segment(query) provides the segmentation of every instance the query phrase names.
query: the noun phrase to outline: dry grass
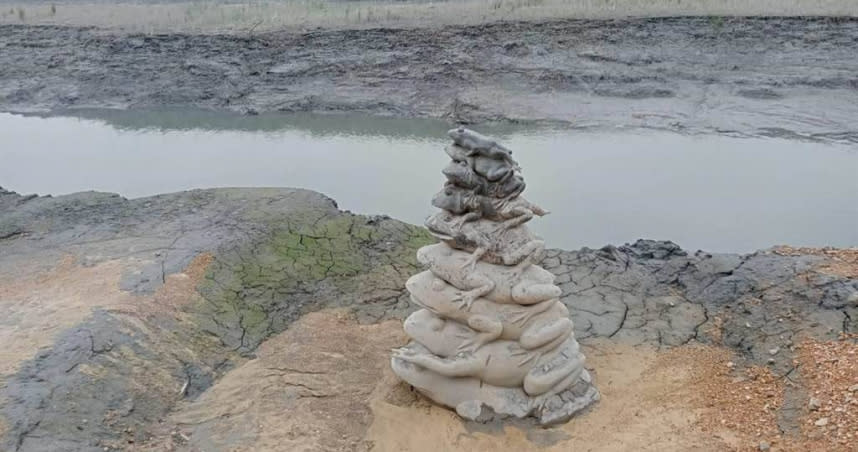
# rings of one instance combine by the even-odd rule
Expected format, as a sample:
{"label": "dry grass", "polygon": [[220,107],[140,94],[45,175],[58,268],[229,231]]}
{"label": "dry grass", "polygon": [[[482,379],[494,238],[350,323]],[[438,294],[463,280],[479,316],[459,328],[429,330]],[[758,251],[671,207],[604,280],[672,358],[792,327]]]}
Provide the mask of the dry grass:
{"label": "dry grass", "polygon": [[106,3],[73,2],[55,6],[48,2],[8,3],[0,17],[0,23],[57,24],[100,27],[129,32],[197,32],[201,33],[244,32],[283,29],[301,30],[315,28],[416,27],[455,24],[465,25],[507,20],[541,20],[563,18],[618,18],[634,16],[679,16],[686,15],[733,16],[774,15],[790,16],[801,15],[858,16],[858,4],[853,0],[463,0],[438,2],[296,0],[237,2],[214,0],[155,4],[138,2]]}

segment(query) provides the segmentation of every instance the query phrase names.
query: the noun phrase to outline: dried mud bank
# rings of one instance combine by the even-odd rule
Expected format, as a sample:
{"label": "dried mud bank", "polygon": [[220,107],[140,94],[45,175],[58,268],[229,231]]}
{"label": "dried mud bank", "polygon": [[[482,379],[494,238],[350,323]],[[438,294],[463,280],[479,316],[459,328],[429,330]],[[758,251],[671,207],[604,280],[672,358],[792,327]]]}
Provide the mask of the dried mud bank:
{"label": "dried mud bank", "polygon": [[[389,348],[405,342],[396,321],[411,311],[404,288],[406,278],[419,270],[414,251],[431,240],[425,230],[384,217],[359,216],[338,210],[334,201],[311,191],[289,189],[220,189],[200,190],[129,200],[110,194],[89,192],[57,197],[36,197],[0,192],[0,307],[7,315],[0,321],[3,361],[0,373],[0,449],[21,451],[130,449],[157,450],[273,450],[288,444],[309,450],[398,450],[409,440],[395,435],[405,418],[449,435],[464,427],[489,433],[444,439],[470,450],[490,449],[502,439],[527,445],[566,444],[570,432],[521,427],[523,433],[464,425],[397,385],[385,366]],[[595,377],[607,391],[604,412],[597,407],[578,424],[608,429],[601,416],[621,415],[622,409],[612,399],[635,387],[628,402],[659,413],[662,430],[636,421],[611,444],[628,446],[641,441],[680,451],[707,441],[713,428],[726,429],[724,443],[744,446],[763,439],[789,445],[790,438],[833,439],[828,450],[836,450],[854,422],[842,414],[843,394],[858,382],[858,356],[848,354],[828,372],[839,375],[837,381],[816,377],[813,356],[826,356],[825,344],[856,348],[847,335],[858,333],[858,254],[853,250],[801,250],[781,248],[746,255],[687,253],[673,243],[642,240],[630,245],[573,251],[550,250],[541,264],[555,275],[593,367]],[[750,395],[780,392],[765,404],[770,424],[759,426],[764,435],[702,415],[707,406],[672,405],[682,386],[688,394],[710,394],[709,404],[742,405]],[[640,381],[617,370],[619,362],[639,362]],[[820,431],[814,424],[828,408],[831,425]],[[306,318],[305,313],[336,307],[338,314]],[[701,368],[721,375],[717,380],[695,379]],[[811,396],[825,398],[817,413],[807,408]],[[355,422],[334,422],[341,412],[354,413]],[[291,420],[284,410],[299,413],[308,423]],[[736,389],[736,403],[718,399]],[[353,347],[357,361],[344,358]]]}
{"label": "dried mud bank", "polygon": [[0,25],[0,111],[45,112],[84,107],[124,108],[196,107],[243,112],[358,112],[401,117],[430,117],[465,123],[498,120],[557,122],[584,127],[639,127],[858,142],[853,118],[858,116],[858,61],[853,57],[858,40],[858,18],[698,18],[518,22],[406,29],[320,30],[306,33],[270,32],[255,34],[126,34],[90,28],[13,25]]}

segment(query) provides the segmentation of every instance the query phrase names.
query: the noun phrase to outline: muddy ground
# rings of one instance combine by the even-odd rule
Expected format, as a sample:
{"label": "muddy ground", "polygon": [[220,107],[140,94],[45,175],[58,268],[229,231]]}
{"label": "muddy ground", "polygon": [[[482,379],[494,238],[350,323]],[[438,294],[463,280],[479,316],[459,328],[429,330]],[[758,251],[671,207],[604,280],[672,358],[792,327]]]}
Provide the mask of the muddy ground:
{"label": "muddy ground", "polygon": [[[743,255],[688,252],[669,242],[644,241],[598,249],[550,250],[541,264],[555,274],[604,400],[586,414],[563,426],[545,429],[524,423],[506,425],[463,423],[450,412],[430,404],[394,379],[387,366],[388,350],[404,341],[399,321],[411,311],[403,285],[418,270],[415,249],[432,241],[424,229],[389,218],[352,215],[318,192],[292,189],[232,189],[200,190],[129,200],[113,194],[89,192],[57,197],[24,196],[0,189],[0,386],[0,451],[313,450],[661,450],[852,450],[858,424],[858,251],[779,248]],[[401,29],[339,30],[220,35],[134,35],[90,28],[0,25],[0,111],[48,112],[81,107],[143,108],[197,107],[253,113],[273,111],[359,112],[404,117],[435,117],[463,123],[493,120],[556,122],[583,127],[636,127],[858,142],[858,58],[858,20],[811,18],[672,18],[598,21],[565,21]]]}
{"label": "muddy ground", "polygon": [[656,127],[688,132],[710,132],[858,142],[854,118],[858,116],[858,18],[754,18],[688,17],[614,20],[565,20],[550,22],[503,22],[483,25],[393,29],[329,30],[222,34],[129,34],[92,28],[16,25],[0,25],[0,111],[50,111],[80,107],[140,108],[197,107],[243,112],[332,112],[355,111],[402,117],[436,117],[464,123],[494,120],[557,122],[583,127]]}
{"label": "muddy ground", "polygon": [[[849,450],[858,420],[850,417],[858,403],[858,345],[851,339],[858,330],[858,251],[774,248],[746,255],[689,253],[671,243],[643,240],[627,245],[575,251],[550,250],[541,264],[556,274],[604,399],[591,412],[566,425],[545,430],[525,423],[504,426],[463,423],[448,411],[431,405],[395,380],[387,367],[389,349],[404,342],[399,320],[411,311],[403,285],[406,278],[418,271],[415,249],[432,241],[424,229],[384,217],[359,216],[338,210],[334,201],[311,191],[290,189],[214,189],[128,200],[112,194],[90,192],[56,197],[37,197],[0,193],[0,293],[2,357],[0,371],[0,449],[17,451],[76,450],[423,450],[430,443],[434,449],[491,450],[513,443],[520,450],[579,446],[599,450],[704,450],[751,449],[766,441],[777,450]],[[810,397],[820,399],[815,411],[809,409]]]}

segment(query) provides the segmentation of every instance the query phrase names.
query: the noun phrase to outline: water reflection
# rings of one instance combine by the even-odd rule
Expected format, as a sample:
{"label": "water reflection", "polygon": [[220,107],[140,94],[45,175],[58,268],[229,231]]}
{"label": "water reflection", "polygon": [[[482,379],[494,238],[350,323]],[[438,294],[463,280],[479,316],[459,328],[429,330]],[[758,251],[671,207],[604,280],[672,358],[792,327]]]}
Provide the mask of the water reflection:
{"label": "water reflection", "polygon": [[[749,251],[782,243],[811,246],[858,246],[858,152],[855,147],[777,139],[745,139],[720,136],[686,136],[668,132],[577,130],[495,125],[480,128],[503,137],[524,168],[528,197],[554,213],[532,222],[532,227],[546,238],[550,246],[573,248],[627,242],[642,237],[671,239],[688,248],[715,251]],[[111,191],[134,197],[200,187],[245,186],[296,186],[320,191],[336,199],[342,208],[364,213],[384,213],[418,225],[432,210],[427,202],[444,181],[439,171],[445,164],[446,124],[440,121],[385,119],[357,116],[266,115],[234,116],[205,112],[90,112],[75,112],[83,117],[24,117],[0,113],[0,132],[3,138],[0,153],[0,185],[23,193],[60,194],[83,190]]]}
{"label": "water reflection", "polygon": [[[26,114],[22,116],[48,119],[60,117],[95,120],[120,130],[139,131],[143,130],[156,131],[235,131],[258,132],[280,132],[288,130],[300,131],[313,136],[372,136],[381,135],[391,137],[440,139],[451,126],[448,122],[434,119],[406,119],[394,117],[382,117],[352,113],[346,114],[289,114],[265,113],[254,115],[231,114],[206,110],[168,109],[148,110],[72,109],[48,114]],[[543,124],[492,123],[481,125],[480,130],[495,136],[506,136],[517,133],[536,133],[559,129],[561,125],[548,122]],[[562,125],[565,130],[572,130],[568,125]]]}

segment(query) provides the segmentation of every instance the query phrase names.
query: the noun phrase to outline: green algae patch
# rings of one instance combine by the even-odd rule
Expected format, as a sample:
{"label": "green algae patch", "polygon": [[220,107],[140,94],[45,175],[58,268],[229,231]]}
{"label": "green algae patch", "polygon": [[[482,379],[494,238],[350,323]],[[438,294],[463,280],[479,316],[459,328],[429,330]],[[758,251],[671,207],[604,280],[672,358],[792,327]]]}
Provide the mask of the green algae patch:
{"label": "green algae patch", "polygon": [[401,315],[408,306],[403,297],[404,281],[419,269],[415,255],[417,248],[435,242],[425,229],[383,217],[368,217],[343,213],[317,217],[303,216],[275,227],[258,238],[217,253],[198,289],[204,300],[194,307],[199,324],[206,331],[217,336],[228,347],[248,353],[268,336],[284,330],[291,322],[304,313],[324,307],[341,306],[351,307],[364,318],[373,319]]}
{"label": "green algae patch", "polygon": [[353,218],[341,216],[309,228],[294,230],[282,230],[275,232],[270,242],[261,245],[262,256],[269,257],[268,262],[260,262],[260,265],[273,264],[272,269],[283,269],[292,274],[301,276],[300,280],[320,280],[330,276],[335,277],[350,276],[358,273],[366,267],[365,257],[360,250],[361,243],[368,239],[372,233],[366,225],[356,224]]}

